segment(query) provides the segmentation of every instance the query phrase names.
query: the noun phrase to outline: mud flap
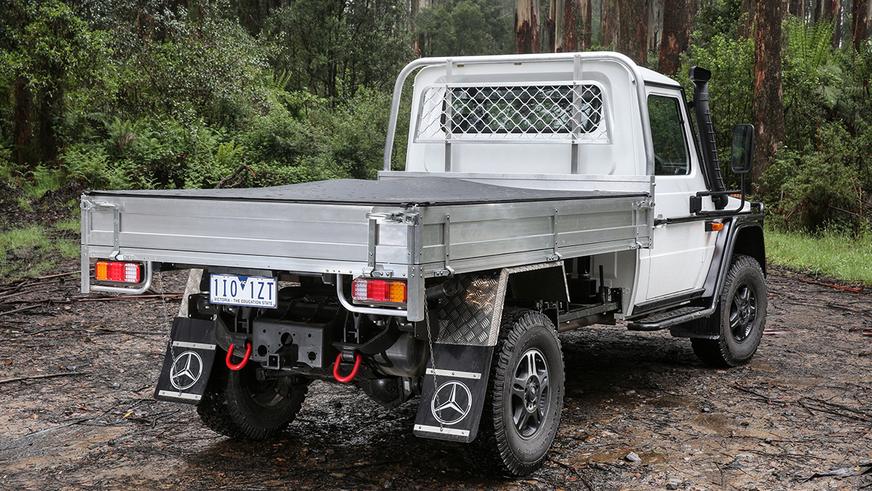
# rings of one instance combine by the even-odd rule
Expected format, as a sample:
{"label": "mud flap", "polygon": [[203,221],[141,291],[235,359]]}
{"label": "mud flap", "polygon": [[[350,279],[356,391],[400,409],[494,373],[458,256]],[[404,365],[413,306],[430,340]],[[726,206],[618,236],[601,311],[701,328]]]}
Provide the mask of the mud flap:
{"label": "mud flap", "polygon": [[489,372],[494,346],[438,344],[434,347],[437,371],[429,363],[424,380],[422,396],[418,408],[413,434],[420,437],[469,443],[473,441],[477,434],[487,390]]}
{"label": "mud flap", "polygon": [[163,365],[154,396],[158,400],[195,404],[199,403],[206,388],[213,364],[216,350],[215,335],[215,325],[213,321],[177,317],[174,321]]}

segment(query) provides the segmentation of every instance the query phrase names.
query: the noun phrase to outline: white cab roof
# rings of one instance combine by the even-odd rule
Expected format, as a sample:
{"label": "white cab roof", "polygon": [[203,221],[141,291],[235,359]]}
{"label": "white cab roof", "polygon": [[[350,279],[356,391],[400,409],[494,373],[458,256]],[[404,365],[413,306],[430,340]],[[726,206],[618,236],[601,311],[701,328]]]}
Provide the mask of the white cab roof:
{"label": "white cab roof", "polygon": [[673,79],[666,76],[650,69],[642,67],[639,67],[639,69],[645,82],[671,86],[680,87],[679,83]]}

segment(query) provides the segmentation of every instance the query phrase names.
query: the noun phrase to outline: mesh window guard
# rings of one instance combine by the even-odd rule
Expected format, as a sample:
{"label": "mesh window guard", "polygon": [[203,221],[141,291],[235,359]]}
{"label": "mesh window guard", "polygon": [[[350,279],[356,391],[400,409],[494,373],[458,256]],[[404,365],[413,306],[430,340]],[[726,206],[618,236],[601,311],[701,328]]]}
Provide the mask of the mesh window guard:
{"label": "mesh window guard", "polygon": [[464,141],[508,141],[527,140],[538,141],[607,143],[609,139],[605,115],[603,91],[598,85],[587,83],[570,84],[479,86],[440,85],[427,87],[423,92],[415,136],[417,142]]}

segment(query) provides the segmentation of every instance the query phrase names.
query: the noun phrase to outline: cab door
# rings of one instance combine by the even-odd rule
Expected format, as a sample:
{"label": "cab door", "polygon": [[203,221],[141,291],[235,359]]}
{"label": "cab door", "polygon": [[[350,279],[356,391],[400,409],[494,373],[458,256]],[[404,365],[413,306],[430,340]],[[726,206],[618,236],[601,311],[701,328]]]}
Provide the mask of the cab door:
{"label": "cab door", "polygon": [[[697,192],[706,189],[697,154],[694,150],[690,126],[682,93],[677,89],[649,87],[647,100],[655,162],[655,217],[658,223],[653,232],[653,248],[640,250],[641,271],[648,271],[647,289],[642,301],[649,301],[692,293],[703,286],[708,265],[713,253],[715,241],[705,230],[704,221],[689,218],[689,198]],[[667,224],[664,219],[672,219]]]}

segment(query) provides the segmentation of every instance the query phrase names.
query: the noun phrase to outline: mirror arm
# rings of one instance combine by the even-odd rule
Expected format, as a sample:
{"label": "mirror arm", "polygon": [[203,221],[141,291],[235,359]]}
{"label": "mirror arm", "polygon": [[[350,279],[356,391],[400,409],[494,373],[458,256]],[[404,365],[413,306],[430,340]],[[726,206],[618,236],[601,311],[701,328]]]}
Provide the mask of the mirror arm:
{"label": "mirror arm", "polygon": [[702,191],[695,194],[698,197],[735,194],[736,193],[741,193],[740,199],[741,200],[737,208],[732,210],[722,210],[698,211],[694,213],[697,216],[726,216],[735,215],[741,213],[746,202],[745,185],[745,173],[740,174],[740,186],[741,190],[715,191]]}

